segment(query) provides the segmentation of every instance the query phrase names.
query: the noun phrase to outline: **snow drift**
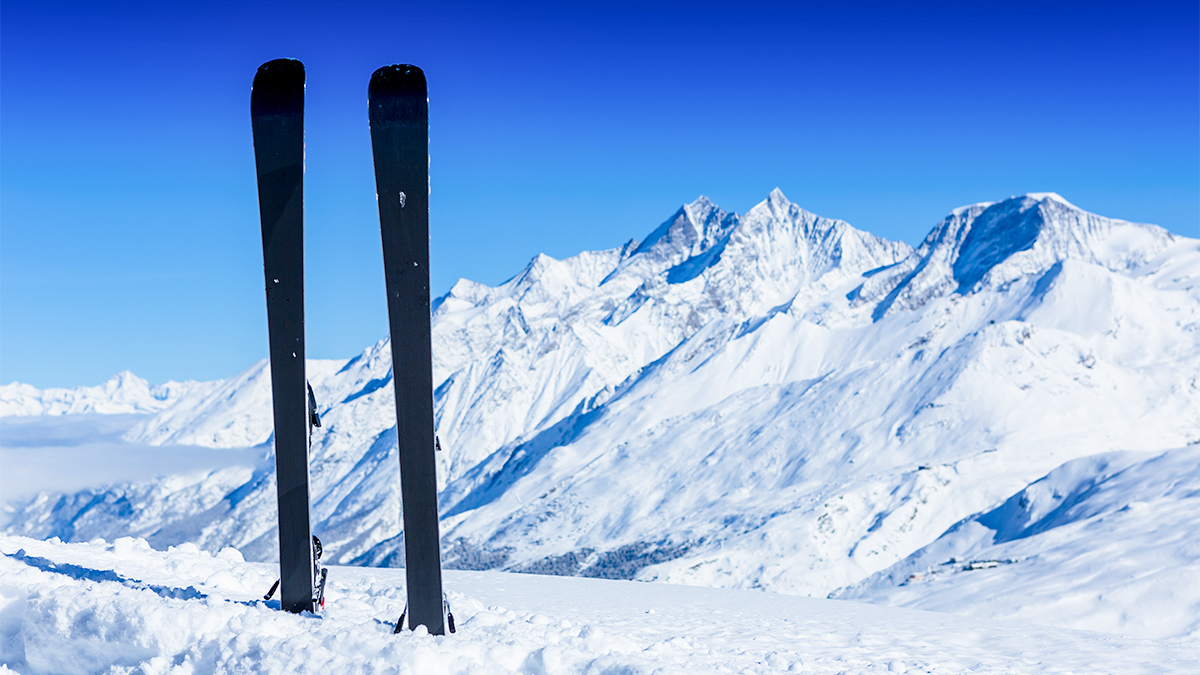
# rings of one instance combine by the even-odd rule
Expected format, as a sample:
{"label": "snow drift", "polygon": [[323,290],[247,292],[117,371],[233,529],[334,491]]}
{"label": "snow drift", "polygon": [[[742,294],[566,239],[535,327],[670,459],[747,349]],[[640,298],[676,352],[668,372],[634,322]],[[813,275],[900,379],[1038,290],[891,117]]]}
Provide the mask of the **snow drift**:
{"label": "snow drift", "polygon": [[1184,645],[1107,634],[1031,627],[847,602],[718,589],[484,572],[448,572],[449,602],[459,627],[455,635],[430,636],[424,629],[392,635],[392,627],[404,605],[404,573],[398,570],[331,567],[326,609],[320,616],[288,614],[260,598],[278,571],[270,564],[246,562],[235,548],[208,554],[189,544],[158,552],[139,539],[67,544],[0,535],[0,672],[58,675],[104,672],[419,673],[543,673],[831,673],[1014,673],[1110,672],[1183,675],[1200,669],[1200,659]]}

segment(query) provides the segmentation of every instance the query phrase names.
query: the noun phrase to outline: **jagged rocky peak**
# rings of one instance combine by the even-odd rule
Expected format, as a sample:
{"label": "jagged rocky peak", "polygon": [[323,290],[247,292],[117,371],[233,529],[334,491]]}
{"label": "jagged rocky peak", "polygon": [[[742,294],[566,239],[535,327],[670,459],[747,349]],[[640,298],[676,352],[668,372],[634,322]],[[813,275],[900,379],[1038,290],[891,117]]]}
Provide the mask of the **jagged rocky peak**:
{"label": "jagged rocky peak", "polygon": [[[911,253],[913,248],[904,242],[894,242],[858,229],[841,220],[822,217],[789,201],[779,188],[775,188],[766,199],[748,211],[739,230],[745,237],[757,236],[764,239],[769,247],[792,255],[791,263],[803,266],[809,274],[815,277],[840,267],[851,273],[859,273],[876,267],[895,263]],[[770,250],[755,251],[757,256],[770,255]]]}
{"label": "jagged rocky peak", "polygon": [[826,221],[830,223],[841,222],[822,218],[792,202],[787,198],[780,188],[776,187],[769,194],[767,198],[750,209],[746,214],[744,220],[748,221],[758,219],[780,222],[815,222],[819,220]]}
{"label": "jagged rocky peak", "polygon": [[646,254],[658,258],[690,257],[701,253],[714,245],[738,224],[738,215],[724,212],[706,197],[700,196],[697,200],[683,206],[669,219],[653,231],[635,251],[633,255]]}
{"label": "jagged rocky peak", "polygon": [[[672,219],[660,226],[612,278],[620,281],[609,287],[628,290],[640,305],[643,298],[673,292],[668,289],[686,284],[694,287],[671,302],[676,305],[685,296],[703,319],[714,307],[733,316],[752,315],[789,302],[809,285],[823,279],[822,288],[873,269],[895,263],[911,253],[909,244],[893,242],[856,229],[842,221],[820,217],[789,201],[778,187],[743,216],[725,213],[703,198],[681,208]],[[691,296],[698,290],[703,296]]]}
{"label": "jagged rocky peak", "polygon": [[859,271],[894,262],[911,253],[911,247],[901,242],[892,242],[856,229],[843,221],[821,217],[791,202],[779,188],[774,188],[766,198],[741,216],[722,211],[704,197],[684,207],[651,234],[636,252],[631,265],[640,268],[649,262],[658,268],[653,272],[667,271],[667,283],[688,282],[714,267],[744,266],[740,272],[760,276],[818,276],[845,263]]}

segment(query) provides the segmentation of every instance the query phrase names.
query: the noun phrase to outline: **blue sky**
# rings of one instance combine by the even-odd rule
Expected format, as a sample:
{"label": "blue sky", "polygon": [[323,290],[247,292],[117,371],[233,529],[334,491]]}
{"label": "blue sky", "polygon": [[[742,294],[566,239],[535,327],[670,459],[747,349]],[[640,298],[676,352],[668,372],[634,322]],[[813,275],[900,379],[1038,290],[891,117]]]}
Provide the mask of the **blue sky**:
{"label": "blue sky", "polygon": [[371,72],[396,61],[419,64],[429,76],[432,160],[431,235],[434,292],[443,294],[460,276],[491,284],[506,280],[539,251],[559,258],[645,236],[683,203],[705,194],[726,209],[743,213],[778,186],[800,206],[884,236],[915,243],[954,206],[1032,191],[1053,191],[1097,214],[1159,224],[1189,237],[1200,234],[1200,26],[1197,3],[705,3],[336,3],[95,3],[5,2],[0,11],[0,382],[23,381],[42,387],[95,384],[126,368],[152,381],[230,377],[268,353],[249,109],[250,83],[259,63],[278,57],[300,58],[307,66],[306,157],[307,335],[310,358],[348,358],[386,334],[386,311],[365,98]]}

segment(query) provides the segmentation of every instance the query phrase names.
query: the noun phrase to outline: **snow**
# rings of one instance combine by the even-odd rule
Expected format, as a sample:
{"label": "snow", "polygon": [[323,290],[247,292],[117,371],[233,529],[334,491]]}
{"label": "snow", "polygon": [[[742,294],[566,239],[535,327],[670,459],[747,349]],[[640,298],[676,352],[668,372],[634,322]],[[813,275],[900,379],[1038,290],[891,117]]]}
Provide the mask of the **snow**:
{"label": "snow", "polygon": [[1059,202],[1074,209],[1079,209],[1056,192],[1036,192],[1034,193],[1027,193],[1025,196],[1035,200],[1040,201],[1047,199],[1051,199]]}
{"label": "snow", "polygon": [[1153,637],[1183,637],[1200,646],[1200,542],[1194,535],[1194,526],[1200,519],[1200,444],[1156,454],[1126,452],[1108,453],[1069,461],[991,510],[957,523],[938,539],[898,564],[837,596],[891,605],[960,613],[973,617],[998,617]]}
{"label": "snow", "polygon": [[[1150,638],[1195,639],[1196,596],[1177,581],[1194,573],[1197,554],[1188,535],[1200,517],[1200,487],[1191,446],[1200,439],[1200,241],[1082,211],[1043,193],[954,209],[915,250],[805,211],[775,191],[744,215],[728,214],[705,198],[682,207],[643,241],[560,260],[538,255],[516,276],[495,288],[463,280],[434,304],[434,373],[444,562],[451,568],[539,572],[861,599],[1070,628],[1095,628]],[[346,361],[308,362],[324,425],[314,435],[312,466],[313,521],[331,563],[396,567],[402,556],[390,347],[385,339]],[[232,545],[254,562],[276,557],[274,475],[269,464],[40,496],[16,504],[7,533],[75,541],[137,535],[158,549],[189,542],[213,552]],[[261,362],[232,379],[196,387],[124,434],[127,443],[270,448],[269,372]],[[1091,509],[1008,541],[995,540],[992,513],[1019,495],[1067,476],[1108,486],[1112,500],[1081,499]],[[1111,481],[1104,458],[1116,455],[1142,480]]]}
{"label": "snow", "polygon": [[1196,650],[1180,643],[956,617],[934,613],[756,592],[490,572],[448,572],[445,581],[458,632],[434,637],[422,629],[391,634],[405,600],[402,570],[331,567],[324,613],[290,615],[260,597],[276,576],[273,565],[248,562],[234,548],[209,553],[187,544],[159,552],[135,538],[72,544],[0,535],[0,663],[21,673],[66,675],[99,672],[182,673],[205,672],[316,673],[695,673],[699,672],[912,673],[1057,673],[1068,672],[1191,673],[1200,668]]}

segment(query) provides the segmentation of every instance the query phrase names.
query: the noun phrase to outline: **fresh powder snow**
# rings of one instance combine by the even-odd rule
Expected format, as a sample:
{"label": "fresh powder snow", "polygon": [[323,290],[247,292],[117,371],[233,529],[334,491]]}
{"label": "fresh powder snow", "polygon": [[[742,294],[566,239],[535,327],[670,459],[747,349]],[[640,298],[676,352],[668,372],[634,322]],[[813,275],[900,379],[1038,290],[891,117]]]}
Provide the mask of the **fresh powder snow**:
{"label": "fresh powder snow", "polygon": [[326,609],[318,615],[286,613],[261,598],[278,571],[272,564],[246,562],[235,548],[208,553],[189,543],[160,552],[136,538],[73,544],[0,535],[0,664],[0,672],[58,675],[90,673],[180,673],[213,672],[311,674],[346,673],[476,674],[501,673],[946,673],[1059,673],[1188,674],[1200,671],[1200,657],[1185,645],[1126,636],[957,617],[942,614],[758,592],[492,572],[448,572],[449,604],[458,624],[456,634],[432,637],[422,628],[393,635],[393,626],[404,606],[404,572],[396,569],[331,567]]}

